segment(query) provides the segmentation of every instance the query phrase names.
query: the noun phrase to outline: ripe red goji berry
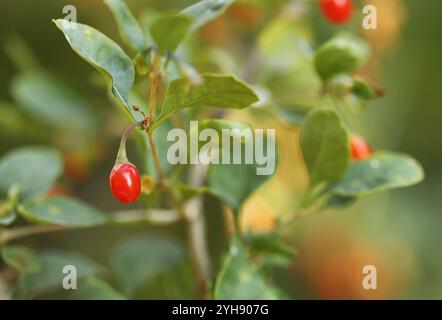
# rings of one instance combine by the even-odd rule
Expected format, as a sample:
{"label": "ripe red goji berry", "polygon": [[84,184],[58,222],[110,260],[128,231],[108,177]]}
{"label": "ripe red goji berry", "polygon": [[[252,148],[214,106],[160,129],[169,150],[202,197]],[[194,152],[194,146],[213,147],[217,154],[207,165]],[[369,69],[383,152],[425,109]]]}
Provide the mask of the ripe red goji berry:
{"label": "ripe red goji berry", "polygon": [[118,201],[128,204],[133,202],[138,199],[141,192],[141,180],[140,175],[136,167],[131,162],[125,162],[121,164],[115,165],[111,172],[109,181],[110,183],[110,188],[112,193]]}
{"label": "ripe red goji berry", "polygon": [[133,124],[126,129],[122,136],[116,160],[110,174],[109,181],[110,188],[112,193],[118,201],[128,204],[137,200],[141,192],[141,181],[140,174],[135,165],[128,161],[126,153],[126,141],[129,134],[134,128],[143,124],[145,120],[143,120]]}

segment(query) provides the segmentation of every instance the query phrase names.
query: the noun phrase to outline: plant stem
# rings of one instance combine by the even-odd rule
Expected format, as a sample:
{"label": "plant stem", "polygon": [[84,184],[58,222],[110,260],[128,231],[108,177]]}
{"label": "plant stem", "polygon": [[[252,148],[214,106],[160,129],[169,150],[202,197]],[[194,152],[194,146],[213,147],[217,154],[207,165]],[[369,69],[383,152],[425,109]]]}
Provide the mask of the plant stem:
{"label": "plant stem", "polygon": [[236,221],[232,211],[228,206],[224,206],[223,209],[223,213],[225,224],[225,229],[226,235],[229,239],[234,237],[238,234],[239,230],[239,229],[237,225],[238,224]]}
{"label": "plant stem", "polygon": [[202,203],[201,199],[193,198],[188,204],[185,209],[168,185],[166,179],[161,163],[156,145],[153,136],[153,131],[151,126],[155,119],[156,102],[158,85],[162,75],[160,68],[160,57],[156,54],[153,59],[152,69],[150,73],[149,118],[146,133],[148,137],[156,169],[158,173],[159,185],[162,190],[169,199],[171,203],[175,208],[180,216],[187,224],[187,229],[193,269],[197,284],[197,293],[200,298],[205,299],[208,297],[208,287],[210,276],[210,263],[205,236],[205,222],[201,211]]}
{"label": "plant stem", "polygon": [[5,244],[10,241],[29,236],[39,234],[77,229],[83,229],[112,224],[126,224],[144,222],[148,222],[153,224],[162,225],[173,223],[179,221],[179,216],[175,210],[150,209],[146,212],[137,210],[131,210],[114,212],[106,222],[100,225],[78,226],[65,226],[43,225],[32,225],[8,229],[0,230],[0,246]]}
{"label": "plant stem", "polygon": [[156,104],[156,100],[158,87],[161,76],[161,73],[159,69],[160,59],[160,55],[159,55],[154,52],[153,53],[153,58],[152,69],[149,75],[150,79],[150,84],[149,107],[149,121],[150,125],[154,120],[155,118]]}
{"label": "plant stem", "polygon": [[157,147],[152,132],[147,132],[148,137],[149,141],[155,166],[156,169],[158,173],[158,176],[159,184],[163,191],[166,191],[167,187],[167,185],[165,175],[160,160]]}
{"label": "plant stem", "polygon": [[[197,287],[200,298],[208,298],[208,285],[211,276],[212,270],[210,258],[208,251],[206,237],[205,218],[203,210],[203,200],[202,196],[198,196],[191,199],[186,206],[186,211],[188,214],[188,222],[189,244],[192,249],[195,273],[197,277]],[[203,184],[207,170],[207,166],[201,165],[195,165],[190,168],[188,180],[191,187],[198,188]]]}
{"label": "plant stem", "polygon": [[121,138],[120,144],[115,164],[118,165],[123,163],[127,161],[126,149],[125,145],[128,137],[131,131],[135,128],[141,125],[143,125],[144,121],[145,120],[141,120],[141,121],[136,122],[129,126],[124,132]]}
{"label": "plant stem", "polygon": [[208,296],[208,285],[210,277],[210,261],[205,239],[205,225],[203,216],[201,210],[201,199],[197,198],[191,199],[185,209],[181,204],[167,184],[158,154],[157,148],[151,132],[147,132],[156,168],[158,172],[160,186],[165,194],[169,199],[171,203],[176,209],[181,218],[187,223],[188,227],[189,244],[194,272],[197,283],[198,296],[205,300]]}
{"label": "plant stem", "polygon": [[189,245],[192,256],[193,267],[197,282],[197,288],[198,296],[203,299],[208,299],[208,284],[211,274],[211,265],[207,247],[204,216],[202,210],[202,202],[200,197],[197,197],[190,200],[185,211],[192,214],[188,216],[187,223],[187,227],[189,238]]}

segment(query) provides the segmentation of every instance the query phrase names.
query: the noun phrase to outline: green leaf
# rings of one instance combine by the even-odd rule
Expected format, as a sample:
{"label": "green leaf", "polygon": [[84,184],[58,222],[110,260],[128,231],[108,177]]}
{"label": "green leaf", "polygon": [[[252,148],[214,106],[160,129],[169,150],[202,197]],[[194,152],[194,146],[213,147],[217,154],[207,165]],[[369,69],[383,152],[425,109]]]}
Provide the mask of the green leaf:
{"label": "green leaf", "polygon": [[[206,129],[210,129],[215,130],[219,137],[219,146],[212,145],[213,147],[217,147],[222,146],[223,130],[226,130],[228,134],[231,138],[231,142],[236,141],[243,143],[246,141],[246,137],[242,134],[243,130],[252,130],[250,124],[240,122],[236,122],[220,119],[205,119],[198,122],[198,127],[194,127],[193,129],[198,128],[198,132],[192,133],[190,131],[189,136],[193,134],[195,135],[201,132]],[[199,147],[204,145],[208,142],[201,141]],[[218,150],[221,152],[223,150]]]}
{"label": "green leaf", "polygon": [[142,285],[150,281],[159,274],[175,266],[182,260],[183,252],[179,242],[172,238],[157,234],[136,236],[120,244],[113,249],[111,255],[111,267],[123,292],[129,296],[133,296]]}
{"label": "green leaf", "polygon": [[205,129],[214,129],[221,137],[223,129],[224,130],[236,130],[251,129],[251,126],[248,124],[239,122],[235,122],[222,119],[206,119],[199,121],[198,127],[200,132],[201,131]]}
{"label": "green leaf", "polygon": [[[12,210],[7,213],[1,216],[0,217],[0,225],[6,226],[10,225],[14,222],[17,217],[15,210]],[[0,209],[1,211],[1,207]]]}
{"label": "green leaf", "polygon": [[20,75],[14,78],[11,85],[11,94],[18,103],[19,106],[25,111],[35,120],[42,123],[53,126],[72,127],[86,129],[90,129],[93,124],[94,117],[91,111],[90,105],[76,92],[59,80],[43,72],[29,72]]}
{"label": "green leaf", "polygon": [[63,273],[64,267],[68,265],[75,266],[77,273],[77,279],[79,280],[83,278],[98,274],[104,271],[103,267],[102,267],[93,261],[75,252],[60,250],[47,250],[38,255],[41,262],[41,268],[35,272],[24,272],[20,274],[18,282],[18,288],[21,296],[37,295],[50,292],[63,290],[63,278],[67,275]]}
{"label": "green leaf", "polygon": [[365,100],[369,100],[374,98],[376,94],[375,91],[368,83],[361,79],[357,79],[353,81],[353,86],[351,90],[351,91],[359,97],[365,99]]}
{"label": "green leaf", "polygon": [[[257,189],[274,175],[278,162],[278,151],[275,144],[274,154],[271,150],[266,148],[267,140],[272,138],[268,135],[264,140],[264,154],[267,155],[267,165],[274,164],[274,172],[268,175],[258,175],[258,169],[264,165],[259,165],[255,157],[252,164],[245,164],[245,148],[242,147],[241,164],[212,164],[209,169],[208,176],[208,189],[211,193],[227,203],[235,214],[239,214],[240,209],[245,200],[253,194]],[[275,143],[273,139],[269,143]]]}
{"label": "green leaf", "polygon": [[352,37],[343,37],[341,36],[330,40],[320,47],[316,53],[314,60],[314,64],[317,72],[324,81],[329,79],[334,76],[342,73],[347,74],[351,73],[365,61],[368,55],[368,46],[362,41]]}
{"label": "green leaf", "polygon": [[267,265],[280,266],[286,267],[292,262],[295,252],[293,247],[283,242],[280,235],[274,232],[269,233],[251,233],[247,234],[243,237],[245,244],[260,256]]}
{"label": "green leaf", "polygon": [[202,107],[206,106],[224,108],[242,109],[247,107],[258,101],[258,98],[251,88],[243,82],[232,76],[215,75],[203,74],[203,80],[200,85],[194,86],[186,79],[178,79],[171,82],[167,90],[165,99],[160,117],[153,124],[154,127],[166,118],[175,113],[185,108],[196,107]]}
{"label": "green leaf", "polygon": [[348,139],[348,134],[343,124],[336,113],[330,109],[322,109],[311,113],[306,120],[301,129],[300,139],[301,147],[306,165],[309,173],[311,184],[315,185],[321,182],[329,182],[338,180],[346,174],[350,161],[350,155]]}
{"label": "green leaf", "polygon": [[294,127],[298,128],[302,126],[309,113],[309,108],[297,106],[285,106],[277,108],[277,111],[279,118],[284,122]]}
{"label": "green leaf", "polygon": [[72,292],[69,296],[69,300],[125,300],[124,296],[113,288],[106,282],[100,279],[92,277],[84,280],[78,284],[78,288],[76,290],[72,290]]}
{"label": "green leaf", "polygon": [[326,204],[327,207],[334,208],[341,208],[349,206],[356,202],[357,198],[356,197],[346,196],[342,196],[334,194],[332,194],[330,198],[328,200]]}
{"label": "green leaf", "polygon": [[27,220],[32,222],[71,226],[91,226],[103,224],[107,221],[106,215],[99,211],[77,200],[62,196],[52,197],[45,200],[40,199],[40,200],[30,202],[18,206],[18,211],[21,216]]}
{"label": "green leaf", "polygon": [[408,155],[390,152],[377,152],[370,158],[365,160],[353,162],[346,176],[334,186],[333,191],[335,194],[343,196],[363,196],[390,189],[404,187],[413,185],[423,180],[424,176],[424,172],[419,163]]}
{"label": "green leaf", "polygon": [[0,159],[0,192],[7,193],[13,186],[17,188],[21,199],[27,199],[44,193],[51,187],[62,171],[62,162],[59,153],[54,149],[47,147],[25,147],[11,151]]}
{"label": "green leaf", "polygon": [[231,246],[229,255],[225,261],[220,272],[217,277],[214,290],[214,299],[221,300],[225,299],[228,300],[256,300],[277,299],[282,298],[281,292],[267,284],[265,280],[248,259],[244,248],[237,240]]}
{"label": "green leaf", "polygon": [[154,41],[150,33],[150,29],[152,25],[160,15],[165,13],[163,13],[158,11],[151,7],[141,11],[140,16],[139,14],[141,28],[143,32],[146,43],[152,44],[155,42]]}
{"label": "green leaf", "polygon": [[125,106],[130,109],[128,102],[128,97],[134,81],[135,72],[131,60],[115,42],[99,31],[89,26],[82,24],[68,21],[64,19],[58,19],[53,21],[59,29],[63,32],[69,44],[76,53],[100,72],[110,84],[113,95]]}
{"label": "green leaf", "polygon": [[[205,119],[198,121],[198,124],[191,123],[187,135],[187,150],[192,150],[187,153],[187,159],[188,163],[192,163],[193,159],[190,157],[195,156],[192,151],[195,145],[195,151],[203,153],[198,153],[198,157],[210,158],[211,157],[217,159],[221,162],[223,155],[224,138],[228,138],[231,148],[235,145],[239,144],[242,149],[246,141],[249,140],[253,143],[252,129],[250,125],[245,123],[228,121],[229,120],[217,119]],[[181,143],[186,143],[186,142],[176,140]],[[204,135],[206,135],[204,139],[200,138]],[[228,151],[231,156],[231,150],[228,150]]]}
{"label": "green leaf", "polygon": [[235,0],[202,0],[193,5],[186,8],[179,13],[192,19],[192,24],[190,27],[190,31],[192,32],[196,30],[205,24],[216,18],[225,12],[225,11]]}
{"label": "green leaf", "polygon": [[5,264],[6,264],[21,272],[29,271],[30,272],[34,272],[38,271],[41,267],[41,262],[38,257],[34,253],[34,252],[27,248],[22,246],[16,245],[10,245],[2,248],[1,252],[1,256]]}
{"label": "green leaf", "polygon": [[186,261],[177,267],[170,271],[166,273],[161,277],[163,280],[163,286],[168,300],[169,299],[184,299],[182,300],[191,299],[198,299],[197,294],[197,287],[192,270],[192,265]]}
{"label": "green leaf", "polygon": [[118,26],[120,35],[127,45],[128,45],[133,49],[139,52],[147,50],[147,46],[144,37],[143,33],[138,23],[135,18],[126,4],[124,0],[105,0],[105,4],[109,7],[113,14]]}
{"label": "green leaf", "polygon": [[191,20],[187,17],[174,14],[165,14],[156,19],[152,25],[150,30],[151,35],[155,42],[159,51],[162,52],[171,51],[175,51],[175,50],[186,35],[189,28],[191,24]]}
{"label": "green leaf", "polygon": [[14,187],[10,188],[7,195],[7,199],[3,201],[0,201],[0,225],[4,225],[6,226],[12,224],[15,220],[17,216],[16,211],[16,207],[19,199],[18,188]]}

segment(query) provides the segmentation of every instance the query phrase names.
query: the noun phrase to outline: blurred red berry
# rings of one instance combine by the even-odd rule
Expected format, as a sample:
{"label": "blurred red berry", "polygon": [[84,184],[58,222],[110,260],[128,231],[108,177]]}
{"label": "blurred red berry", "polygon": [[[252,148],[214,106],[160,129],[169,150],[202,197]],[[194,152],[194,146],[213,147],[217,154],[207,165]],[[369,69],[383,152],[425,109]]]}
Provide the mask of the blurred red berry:
{"label": "blurred red berry", "polygon": [[363,160],[368,158],[372,155],[372,151],[369,145],[362,137],[356,136],[352,136],[350,140],[350,142],[351,156],[352,160]]}
{"label": "blurred red berry", "polygon": [[327,19],[330,22],[334,24],[342,24],[346,22],[350,19],[352,14],[353,8],[352,0],[321,0],[320,3],[321,10],[323,14]]}

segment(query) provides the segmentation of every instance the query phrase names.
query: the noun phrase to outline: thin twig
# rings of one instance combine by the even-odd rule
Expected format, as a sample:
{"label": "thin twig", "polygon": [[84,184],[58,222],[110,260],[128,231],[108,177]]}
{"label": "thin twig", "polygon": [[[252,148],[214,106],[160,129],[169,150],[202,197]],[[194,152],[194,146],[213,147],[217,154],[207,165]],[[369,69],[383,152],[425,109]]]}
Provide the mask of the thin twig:
{"label": "thin twig", "polygon": [[127,224],[141,222],[146,222],[158,225],[167,225],[179,221],[179,214],[174,210],[170,209],[166,210],[158,209],[151,209],[145,212],[138,210],[131,210],[114,212],[103,224],[87,225],[62,226],[46,225],[31,225],[9,229],[3,229],[0,233],[0,246],[14,240],[33,235],[60,231],[64,231],[76,229],[83,229],[113,224]]}
{"label": "thin twig", "polygon": [[223,215],[225,223],[225,231],[228,238],[231,238],[237,235],[239,231],[236,225],[235,218],[231,209],[226,205],[224,206],[223,207]]}
{"label": "thin twig", "polygon": [[211,273],[210,260],[207,251],[205,236],[205,225],[202,211],[202,202],[196,198],[190,200],[186,208],[184,208],[167,184],[159,158],[157,148],[150,132],[147,132],[154,160],[155,165],[159,175],[160,186],[165,194],[169,199],[171,203],[176,209],[181,219],[187,222],[188,226],[189,244],[192,260],[193,269],[197,283],[197,289],[199,297],[203,299],[208,298],[208,285]]}
{"label": "thin twig", "polygon": [[167,185],[165,176],[164,171],[161,164],[158,152],[155,141],[153,137],[153,133],[149,132],[147,132],[148,137],[150,146],[151,148],[152,155],[156,169],[158,173],[158,177],[160,188],[164,191],[166,191],[167,187],[165,186]]}
{"label": "thin twig", "polygon": [[[201,298],[208,298],[208,284],[210,280],[212,272],[212,267],[207,245],[206,237],[205,218],[203,210],[203,196],[196,196],[189,201],[186,206],[186,211],[188,219],[188,223],[189,243],[192,249],[195,272],[197,277],[198,291]],[[191,167],[189,171],[189,185],[194,188],[198,188],[204,183],[204,179],[207,171],[207,166],[199,164]]]}
{"label": "thin twig", "polygon": [[[188,226],[189,244],[192,257],[192,263],[197,283],[198,294],[200,298],[208,298],[208,287],[210,275],[210,260],[207,251],[205,236],[205,223],[201,211],[202,204],[201,200],[193,199],[185,209],[168,185],[166,179],[161,163],[155,141],[153,137],[153,127],[151,126],[154,122],[158,84],[162,76],[162,72],[159,68],[159,56],[154,56],[154,60],[150,74],[150,90],[149,103],[150,109],[148,123],[146,130],[148,137],[155,166],[158,173],[159,185],[162,190],[168,198],[182,219],[187,222]],[[190,211],[191,215],[188,214]]]}
{"label": "thin twig", "polygon": [[152,67],[151,71],[149,75],[150,79],[150,84],[149,107],[149,123],[153,122],[155,117],[156,105],[157,92],[159,83],[161,76],[161,74],[159,68],[160,60],[160,56],[154,52],[153,55],[153,60]]}

